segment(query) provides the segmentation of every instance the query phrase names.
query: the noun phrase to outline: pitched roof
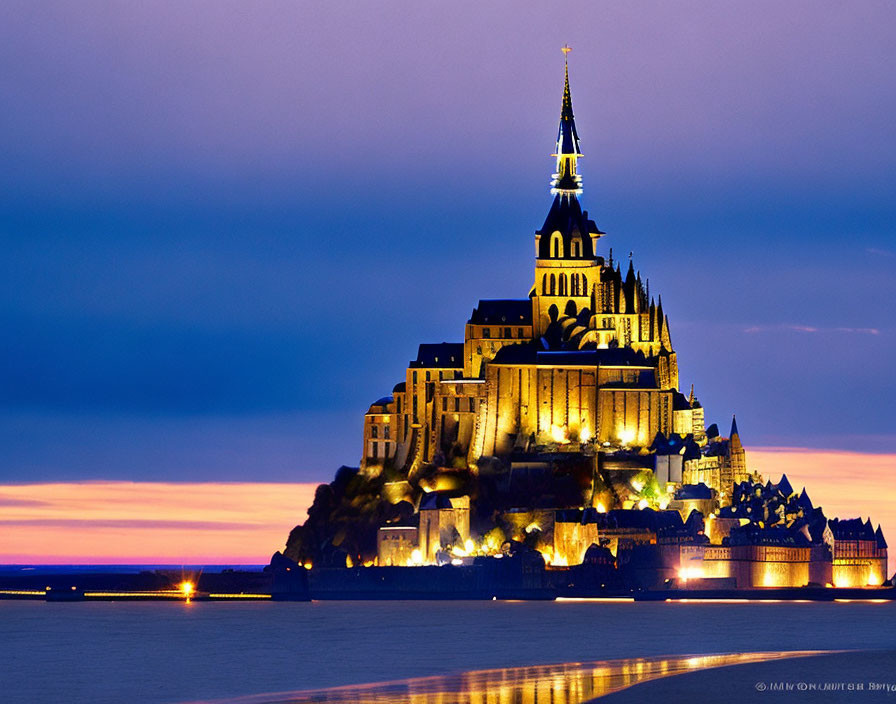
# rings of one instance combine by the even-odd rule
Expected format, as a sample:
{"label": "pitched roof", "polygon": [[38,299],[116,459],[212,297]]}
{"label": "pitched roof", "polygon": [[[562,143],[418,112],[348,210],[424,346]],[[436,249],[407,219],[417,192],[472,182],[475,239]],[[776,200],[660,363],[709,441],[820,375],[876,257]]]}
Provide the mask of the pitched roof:
{"label": "pitched roof", "polygon": [[464,347],[463,343],[443,343],[423,344],[419,345],[417,358],[409,363],[410,368],[440,368],[463,369]]}
{"label": "pitched roof", "polygon": [[788,497],[792,495],[794,491],[790,483],[785,474],[783,474],[781,480],[775,485],[777,489],[784,497]]}
{"label": "pitched roof", "polygon": [[702,482],[698,484],[693,484],[683,485],[678,488],[674,494],[674,498],[680,500],[703,500],[712,498],[712,489]]}
{"label": "pitched roof", "polygon": [[499,300],[480,300],[476,308],[474,308],[469,321],[472,324],[490,324],[531,325],[532,321],[532,302],[528,299],[501,299]]}
{"label": "pitched roof", "polygon": [[740,436],[739,435],[739,434],[736,421],[736,416],[732,416],[732,422],[731,429],[729,437],[733,437],[736,435]]}
{"label": "pitched roof", "polygon": [[842,519],[835,518],[829,520],[828,524],[835,539],[838,540],[876,540],[875,533],[869,521],[865,522],[861,518],[847,519]]}
{"label": "pitched roof", "polygon": [[589,233],[601,233],[594,221],[588,218],[587,211],[583,211],[577,197],[573,195],[563,195],[557,194],[553,201],[543,225],[536,233],[542,236],[539,242],[539,258],[551,258],[549,235],[558,230],[564,237],[564,244],[568,249],[569,243],[568,237],[575,231],[582,237],[582,258],[593,258],[594,254]]}

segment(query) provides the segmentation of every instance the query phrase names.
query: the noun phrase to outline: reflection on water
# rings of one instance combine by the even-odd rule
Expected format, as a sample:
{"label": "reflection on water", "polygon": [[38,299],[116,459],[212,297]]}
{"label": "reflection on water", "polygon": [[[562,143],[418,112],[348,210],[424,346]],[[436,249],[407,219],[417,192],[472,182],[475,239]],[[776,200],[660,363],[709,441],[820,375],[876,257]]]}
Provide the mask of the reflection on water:
{"label": "reflection on water", "polygon": [[319,690],[270,694],[224,700],[218,704],[301,704],[316,702],[334,704],[540,704],[580,704],[641,682],[708,668],[820,654],[832,651],[783,651],[709,655],[686,657],[645,658],[473,671],[455,675],[417,678],[385,683],[339,687]]}

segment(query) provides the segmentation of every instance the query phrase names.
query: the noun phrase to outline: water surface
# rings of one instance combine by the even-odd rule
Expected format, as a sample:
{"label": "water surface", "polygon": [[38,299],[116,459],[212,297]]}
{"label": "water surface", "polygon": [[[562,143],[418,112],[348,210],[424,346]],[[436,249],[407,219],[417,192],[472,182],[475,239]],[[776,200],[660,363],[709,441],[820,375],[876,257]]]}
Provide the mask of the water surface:
{"label": "water surface", "polygon": [[788,603],[480,602],[144,603],[134,602],[64,603],[0,601],[0,678],[4,702],[38,704],[66,702],[167,703],[329,687],[502,668],[663,656],[805,650],[896,649],[893,603]]}

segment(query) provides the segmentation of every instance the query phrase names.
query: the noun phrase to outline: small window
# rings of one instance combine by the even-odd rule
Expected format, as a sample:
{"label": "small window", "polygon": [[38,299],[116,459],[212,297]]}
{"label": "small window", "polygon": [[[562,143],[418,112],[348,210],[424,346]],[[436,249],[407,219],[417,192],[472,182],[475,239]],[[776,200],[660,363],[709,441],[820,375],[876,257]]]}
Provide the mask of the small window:
{"label": "small window", "polygon": [[384,435],[383,435],[385,439],[390,439],[391,434],[390,431],[391,430],[390,426],[385,426],[384,429]]}
{"label": "small window", "polygon": [[371,428],[371,437],[373,438],[377,438],[378,436],[378,426],[376,425],[372,425]]}
{"label": "small window", "polygon": [[428,383],[431,379],[431,374],[428,370],[425,374],[425,378]]}
{"label": "small window", "polygon": [[551,242],[552,258],[564,258],[563,243],[561,234],[555,231],[551,237]]}
{"label": "small window", "polygon": [[504,329],[504,337],[507,338],[511,338],[512,336],[512,329],[508,327]]}
{"label": "small window", "polygon": [[416,385],[418,381],[418,376],[416,371],[415,370],[412,374],[412,381],[413,385]]}
{"label": "small window", "polygon": [[377,459],[378,457],[378,445],[377,441],[372,443],[373,447],[373,451],[372,455],[373,459]]}
{"label": "small window", "polygon": [[447,397],[443,397],[442,402],[442,410],[443,412],[447,412],[447,405],[448,401]]}
{"label": "small window", "polygon": [[491,337],[491,329],[489,328],[483,328],[482,334],[483,338],[488,339]]}
{"label": "small window", "polygon": [[518,328],[517,332],[517,336],[520,340],[521,339],[524,337],[524,329],[522,328]]}
{"label": "small window", "polygon": [[455,412],[459,412],[460,410],[460,399],[459,397],[455,397],[454,402],[454,408]]}

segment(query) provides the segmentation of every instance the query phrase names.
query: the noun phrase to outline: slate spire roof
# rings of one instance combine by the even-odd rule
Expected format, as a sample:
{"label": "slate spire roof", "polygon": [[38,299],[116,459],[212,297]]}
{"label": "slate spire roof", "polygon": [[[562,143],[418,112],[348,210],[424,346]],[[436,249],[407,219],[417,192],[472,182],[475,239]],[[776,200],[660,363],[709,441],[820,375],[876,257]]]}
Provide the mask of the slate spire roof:
{"label": "slate spire roof", "polygon": [[565,80],[557,142],[557,154],[565,154],[578,156],[582,155],[580,151],[577,132],[574,119],[569,81],[568,63],[565,64]]}
{"label": "slate spire roof", "polygon": [[577,157],[582,156],[579,145],[579,140],[575,124],[569,82],[568,62],[565,66],[565,79],[555,156],[557,160],[557,171],[552,182],[552,193],[571,199],[581,192],[581,178],[576,172]]}

